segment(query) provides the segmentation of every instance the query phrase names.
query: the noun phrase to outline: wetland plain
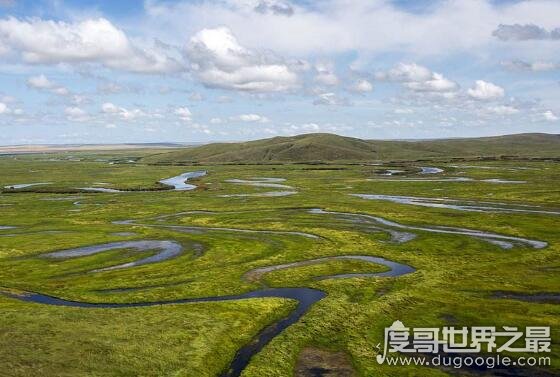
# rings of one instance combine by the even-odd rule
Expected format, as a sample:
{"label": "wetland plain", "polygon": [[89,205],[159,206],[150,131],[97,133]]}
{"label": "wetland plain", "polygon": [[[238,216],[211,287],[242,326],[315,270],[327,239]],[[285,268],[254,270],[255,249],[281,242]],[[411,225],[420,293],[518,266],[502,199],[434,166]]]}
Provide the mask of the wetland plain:
{"label": "wetland plain", "polygon": [[[560,275],[559,198],[560,167],[553,161],[470,161],[468,167],[445,161],[429,167],[410,162],[399,165],[335,164],[321,167],[308,164],[214,164],[187,166],[142,163],[143,151],[133,164],[125,150],[114,154],[111,165],[90,151],[74,153],[71,161],[62,153],[1,156],[0,199],[2,218],[0,229],[0,361],[14,376],[49,375],[304,376],[319,368],[362,376],[443,376],[454,372],[435,367],[379,365],[376,361],[377,345],[383,341],[383,329],[397,319],[412,327],[439,327],[447,324],[509,326],[550,326],[552,330],[552,366],[520,370],[528,375],[557,375],[560,365],[558,346]],[[290,195],[270,195],[271,189],[289,190]],[[47,182],[51,184],[27,186],[18,182]]]}

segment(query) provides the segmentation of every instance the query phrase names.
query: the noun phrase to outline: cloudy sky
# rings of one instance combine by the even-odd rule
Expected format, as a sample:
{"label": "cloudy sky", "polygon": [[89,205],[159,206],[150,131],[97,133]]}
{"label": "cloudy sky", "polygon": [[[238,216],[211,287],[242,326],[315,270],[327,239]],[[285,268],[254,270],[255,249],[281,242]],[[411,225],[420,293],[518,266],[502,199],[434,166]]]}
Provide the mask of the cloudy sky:
{"label": "cloudy sky", "polygon": [[241,140],[314,132],[328,132],[371,139],[459,137],[529,132],[560,133],[560,0],[305,0],[79,1],[0,0],[0,145],[42,143],[198,142],[224,140]]}

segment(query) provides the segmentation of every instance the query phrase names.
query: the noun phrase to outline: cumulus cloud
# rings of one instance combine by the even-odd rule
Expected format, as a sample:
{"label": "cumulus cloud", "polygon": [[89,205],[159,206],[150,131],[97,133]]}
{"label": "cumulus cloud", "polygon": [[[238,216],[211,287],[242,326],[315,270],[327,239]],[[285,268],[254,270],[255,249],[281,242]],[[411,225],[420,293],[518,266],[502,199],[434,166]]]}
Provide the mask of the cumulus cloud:
{"label": "cumulus cloud", "polygon": [[178,107],[172,112],[177,116],[181,119],[181,120],[190,122],[192,119],[192,114],[190,110],[186,107]]}
{"label": "cumulus cloud", "polygon": [[317,97],[313,102],[314,105],[341,106],[346,106],[351,105],[347,98],[343,98],[333,92],[328,92],[326,93],[319,93]]}
{"label": "cumulus cloud", "polygon": [[66,96],[70,94],[70,91],[66,88],[53,82],[47,78],[43,73],[41,75],[29,77],[27,81],[27,86],[34,89],[48,91],[54,94],[62,96]]}
{"label": "cumulus cloud", "polygon": [[247,122],[251,122],[256,123],[254,122],[263,123],[268,123],[269,121],[270,120],[266,117],[261,115],[250,113],[252,114],[243,114],[231,117],[230,116],[230,120]]}
{"label": "cumulus cloud", "polygon": [[30,87],[38,89],[49,89],[55,86],[45,75],[41,74],[41,75],[28,78],[27,83]]}
{"label": "cumulus cloud", "polygon": [[553,111],[549,110],[546,111],[542,113],[543,118],[547,121],[554,122],[559,120],[560,119]]}
{"label": "cumulus cloud", "polygon": [[103,104],[102,105],[102,110],[104,113],[113,114],[118,113],[120,110],[120,108],[111,103],[105,103]]}
{"label": "cumulus cloud", "polygon": [[84,122],[89,120],[90,118],[86,111],[78,107],[66,107],[64,111],[66,117],[69,121],[78,122]]}
{"label": "cumulus cloud", "polygon": [[550,31],[534,24],[514,24],[510,25],[504,24],[500,24],[497,29],[492,32],[493,36],[503,41],[522,41],[535,40],[560,39],[560,28],[557,28]]}
{"label": "cumulus cloud", "polygon": [[373,89],[373,84],[369,81],[364,79],[360,79],[356,81],[355,81],[351,87],[350,86],[350,90],[358,93],[362,93],[371,92]]}
{"label": "cumulus cloud", "polygon": [[194,74],[205,86],[251,92],[278,92],[290,90],[298,86],[298,78],[296,73],[291,70],[289,66],[278,59],[252,50],[247,49],[240,45],[235,37],[227,27],[222,27],[214,29],[204,29],[195,34],[188,43],[186,49]]}
{"label": "cumulus cloud", "polygon": [[440,73],[433,72],[429,69],[415,63],[399,63],[393,68],[386,72],[380,72],[375,75],[380,80],[384,80],[397,82],[401,82],[405,88],[415,92],[444,93],[456,92],[459,88],[458,84],[446,78]]}
{"label": "cumulus cloud", "polygon": [[125,108],[116,106],[112,103],[104,103],[101,107],[102,112],[106,114],[116,115],[125,120],[131,120],[141,116],[145,116],[146,115],[143,111],[139,109],[135,109],[129,110]]}
{"label": "cumulus cloud", "polygon": [[442,75],[437,73],[433,73],[431,78],[427,80],[423,81],[414,81],[405,83],[406,87],[414,91],[425,92],[448,92],[453,91],[458,89],[458,84],[446,78]]}
{"label": "cumulus cloud", "polygon": [[0,45],[11,51],[25,62],[35,64],[82,63],[98,63],[111,68],[141,73],[166,73],[179,71],[183,68],[179,61],[167,54],[167,50],[155,43],[151,46],[141,46],[132,42],[123,31],[114,26],[111,22],[103,18],[93,19],[87,19],[79,22],[71,23],[34,18],[25,20],[21,20],[12,17],[0,20]]}
{"label": "cumulus cloud", "polygon": [[320,85],[329,86],[334,86],[338,85],[339,81],[337,76],[334,71],[334,65],[331,63],[318,63],[315,65],[316,75],[314,81]]}
{"label": "cumulus cloud", "polygon": [[467,92],[470,97],[477,100],[494,100],[503,97],[505,93],[503,88],[492,83],[481,80],[477,80],[474,87],[467,90]]}
{"label": "cumulus cloud", "polygon": [[386,80],[402,82],[417,82],[429,80],[432,76],[432,72],[427,68],[423,66],[419,65],[415,63],[399,63],[393,68],[386,72],[380,72],[376,74],[376,77],[381,80]]}
{"label": "cumulus cloud", "polygon": [[8,106],[4,103],[0,102],[0,114],[5,114],[9,112],[9,110]]}

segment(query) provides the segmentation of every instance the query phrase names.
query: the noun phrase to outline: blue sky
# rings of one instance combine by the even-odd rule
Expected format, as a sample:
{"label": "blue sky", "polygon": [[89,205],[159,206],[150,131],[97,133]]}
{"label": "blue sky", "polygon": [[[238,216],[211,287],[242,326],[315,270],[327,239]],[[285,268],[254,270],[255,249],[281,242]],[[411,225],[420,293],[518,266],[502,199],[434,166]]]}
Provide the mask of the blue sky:
{"label": "blue sky", "polygon": [[512,0],[335,0],[313,1],[267,0],[178,1],[34,1],[0,0],[0,144],[163,142],[194,142],[241,140],[314,132],[328,132],[371,139],[461,137],[528,132],[560,133],[560,2],[549,0],[516,1]]}

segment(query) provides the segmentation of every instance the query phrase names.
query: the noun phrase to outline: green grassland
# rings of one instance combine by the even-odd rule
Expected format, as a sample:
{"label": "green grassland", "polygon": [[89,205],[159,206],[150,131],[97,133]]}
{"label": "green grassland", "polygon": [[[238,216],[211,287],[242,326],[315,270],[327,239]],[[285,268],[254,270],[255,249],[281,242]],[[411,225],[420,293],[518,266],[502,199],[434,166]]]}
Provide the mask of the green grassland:
{"label": "green grassland", "polygon": [[[242,376],[292,376],[301,350],[310,347],[348,354],[357,376],[444,376],[460,372],[427,367],[378,365],[376,345],[383,342],[383,329],[397,319],[411,327],[438,327],[446,325],[552,326],[552,366],[543,369],[551,375],[560,374],[560,305],[492,297],[495,290],[525,293],[560,292],[560,215],[468,212],[361,199],[348,194],[363,193],[458,199],[560,208],[560,165],[554,162],[528,161],[440,162],[443,173],[428,176],[419,174],[419,163],[396,163],[377,166],[358,164],[317,166],[303,164],[162,166],[164,152],[125,151],[118,153],[79,152],[36,155],[5,156],[0,158],[0,187],[17,184],[47,182],[52,184],[16,190],[5,189],[0,196],[0,225],[17,228],[0,230],[0,287],[5,290],[38,292],[70,300],[124,303],[236,294],[266,287],[313,287],[328,293],[299,322],[285,330],[252,359]],[[296,303],[283,299],[257,299],[135,308],[97,309],[58,307],[23,302],[0,295],[0,363],[4,376],[215,376],[227,366],[238,348],[250,341],[262,328],[289,313]],[[369,231],[331,216],[309,214],[308,208],[375,215],[407,225],[463,227],[549,242],[547,248],[516,247],[508,251],[473,237],[417,231],[417,239],[401,244],[391,243],[386,233]],[[87,274],[90,270],[135,260],[153,253],[116,250],[69,260],[55,260],[38,257],[46,252],[108,242],[139,239],[174,240],[185,246],[186,252],[177,258],[132,268]],[[255,282],[244,275],[254,268],[322,257],[349,254],[374,255],[413,266],[417,272],[396,278],[359,278],[315,280],[316,275],[384,271],[386,267],[355,261],[339,260],[271,272]],[[264,193],[275,189],[227,183],[227,179],[250,179],[256,177],[282,177],[298,194],[282,197],[223,197],[219,195]],[[208,175],[193,181],[199,187],[192,191],[165,191],[156,181],[188,171],[207,169]],[[184,233],[156,225],[169,225],[304,232],[320,236],[317,240],[296,235],[220,230]],[[393,168],[407,171],[404,176],[417,178],[470,177],[475,182],[396,181],[375,172]],[[77,189],[101,183],[110,188],[135,191],[116,193],[87,193]],[[481,179],[521,180],[525,184],[495,184]],[[198,258],[188,248],[194,244],[204,245],[204,253]],[[112,221],[135,219],[133,224],[116,224]],[[176,214],[159,220],[158,216]]]}

